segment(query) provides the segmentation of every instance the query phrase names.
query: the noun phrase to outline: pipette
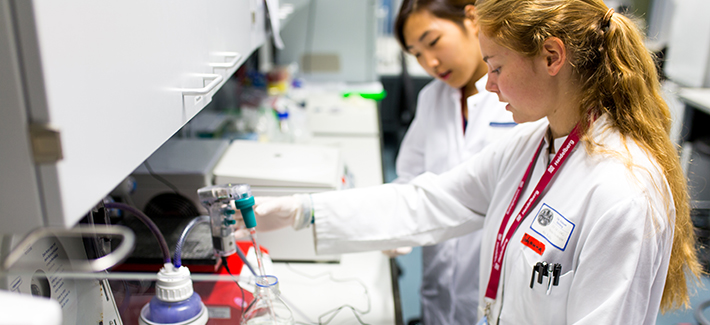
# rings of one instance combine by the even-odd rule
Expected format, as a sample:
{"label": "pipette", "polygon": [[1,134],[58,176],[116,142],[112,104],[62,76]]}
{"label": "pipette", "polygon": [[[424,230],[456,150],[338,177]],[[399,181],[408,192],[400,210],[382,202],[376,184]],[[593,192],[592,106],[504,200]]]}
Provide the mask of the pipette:
{"label": "pipette", "polygon": [[256,223],[255,216],[253,210],[254,202],[254,198],[249,190],[248,195],[245,195],[235,201],[236,208],[240,210],[243,219],[246,227],[249,231],[253,247],[254,247],[259,271],[262,276],[266,275],[263,263],[261,250],[259,244],[258,246],[256,231]]}

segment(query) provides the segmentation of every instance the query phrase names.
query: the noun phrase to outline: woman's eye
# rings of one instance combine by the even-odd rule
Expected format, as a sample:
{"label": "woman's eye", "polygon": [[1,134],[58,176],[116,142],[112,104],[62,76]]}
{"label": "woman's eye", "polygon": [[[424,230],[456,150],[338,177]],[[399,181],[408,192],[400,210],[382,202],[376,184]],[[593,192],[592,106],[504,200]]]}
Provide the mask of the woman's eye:
{"label": "woman's eye", "polygon": [[437,37],[437,38],[433,40],[430,44],[430,46],[434,46],[438,41],[440,38],[441,37]]}
{"label": "woman's eye", "polygon": [[496,74],[500,72],[500,67],[492,70],[491,69],[491,73],[496,73]]}

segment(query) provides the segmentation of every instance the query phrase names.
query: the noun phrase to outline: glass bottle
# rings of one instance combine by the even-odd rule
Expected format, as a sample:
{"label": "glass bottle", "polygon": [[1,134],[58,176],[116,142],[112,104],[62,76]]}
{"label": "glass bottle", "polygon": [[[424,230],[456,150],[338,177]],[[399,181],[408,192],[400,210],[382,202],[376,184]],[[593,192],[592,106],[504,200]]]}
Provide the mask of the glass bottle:
{"label": "glass bottle", "polygon": [[256,277],[256,288],[254,294],[254,299],[244,312],[241,323],[243,325],[275,324],[280,325],[294,325],[295,323],[291,310],[281,298],[278,286],[278,280],[275,276],[269,275]]}

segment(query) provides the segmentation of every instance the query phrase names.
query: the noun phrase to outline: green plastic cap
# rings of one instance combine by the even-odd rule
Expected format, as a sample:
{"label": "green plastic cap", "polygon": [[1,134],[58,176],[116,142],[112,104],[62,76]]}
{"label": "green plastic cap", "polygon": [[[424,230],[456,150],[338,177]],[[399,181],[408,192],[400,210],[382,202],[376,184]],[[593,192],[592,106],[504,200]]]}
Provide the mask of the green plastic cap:
{"label": "green plastic cap", "polygon": [[255,215],[252,208],[254,204],[254,198],[255,197],[251,196],[246,198],[237,200],[235,202],[235,206],[241,211],[242,217],[244,221],[247,228],[254,228],[257,224],[255,219]]}

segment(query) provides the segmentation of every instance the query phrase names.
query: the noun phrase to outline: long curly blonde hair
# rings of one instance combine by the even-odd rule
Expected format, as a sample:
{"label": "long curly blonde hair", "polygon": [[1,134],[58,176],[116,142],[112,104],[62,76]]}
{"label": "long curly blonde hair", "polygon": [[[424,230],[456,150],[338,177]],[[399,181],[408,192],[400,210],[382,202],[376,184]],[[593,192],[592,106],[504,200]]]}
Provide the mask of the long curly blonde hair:
{"label": "long curly blonde hair", "polygon": [[[602,0],[478,0],[475,5],[477,22],[482,32],[499,44],[523,55],[532,57],[540,53],[544,41],[552,36],[562,40],[569,54],[569,61],[581,85],[582,97],[579,107],[580,116],[596,116],[607,115],[613,127],[623,135],[632,139],[648,151],[660,166],[669,184],[676,211],[674,235],[669,267],[661,304],[661,312],[688,306],[689,298],[686,276],[690,276],[697,282],[702,270],[697,258],[694,229],[689,214],[689,201],[686,182],[680,163],[677,149],[670,139],[671,118],[669,108],[660,95],[660,84],[652,55],[643,44],[643,35],[632,19],[609,10]],[[584,118],[580,123],[580,130],[586,140],[590,139],[590,120]],[[593,141],[585,141],[588,151],[595,145]]]}

